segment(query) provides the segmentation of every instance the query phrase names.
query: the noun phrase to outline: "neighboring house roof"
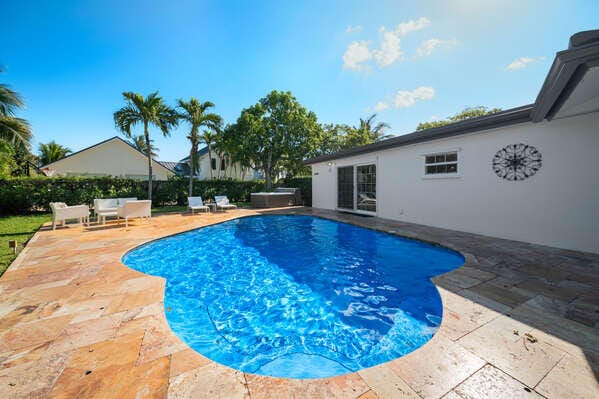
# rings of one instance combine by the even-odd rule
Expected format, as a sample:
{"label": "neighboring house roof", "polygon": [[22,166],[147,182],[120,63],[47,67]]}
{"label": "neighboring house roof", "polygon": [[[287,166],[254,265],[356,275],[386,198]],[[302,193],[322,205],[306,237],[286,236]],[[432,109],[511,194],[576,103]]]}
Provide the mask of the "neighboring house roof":
{"label": "neighboring house roof", "polygon": [[[207,146],[200,149],[198,151],[198,156],[201,157],[206,154],[208,153],[208,148]],[[178,163],[188,163],[190,157],[188,156],[184,157],[186,158],[181,159]]]}
{"label": "neighboring house roof", "polygon": [[[59,160],[43,166],[40,169],[44,170],[57,163],[69,158],[75,157],[89,150],[100,146],[107,143],[115,140],[119,141],[128,145],[131,149],[140,154],[144,157],[147,155],[140,151],[134,146],[130,143],[117,136],[115,136],[110,138],[78,151],[67,155]],[[158,161],[154,160],[154,164],[165,169],[170,172],[173,172],[167,168]]]}
{"label": "neighboring house roof", "polygon": [[444,138],[527,122],[540,122],[545,119],[551,120],[576,90],[579,84],[592,68],[595,72],[599,66],[599,30],[578,32],[570,38],[570,45],[568,49],[557,53],[551,68],[540,91],[534,104],[527,105],[510,109],[489,115],[465,120],[437,127],[414,132],[367,145],[340,151],[336,153],[318,156],[304,161],[305,165],[363,154],[381,150]]}
{"label": "neighboring house roof", "polygon": [[180,162],[164,161],[158,161],[158,163],[173,172],[175,172],[175,168],[178,164]]}

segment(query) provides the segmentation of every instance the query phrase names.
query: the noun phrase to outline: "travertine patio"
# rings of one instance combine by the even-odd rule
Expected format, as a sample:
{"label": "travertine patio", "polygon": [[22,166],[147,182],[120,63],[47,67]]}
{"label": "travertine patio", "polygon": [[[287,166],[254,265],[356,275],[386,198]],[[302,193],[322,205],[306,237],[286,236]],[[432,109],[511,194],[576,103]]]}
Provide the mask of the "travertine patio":
{"label": "travertine patio", "polygon": [[128,229],[111,224],[83,229],[77,226],[51,231],[46,228],[39,232],[0,280],[0,398],[37,397],[105,397],[109,398],[148,397],[289,398],[298,397],[351,398],[400,398],[404,397],[445,398],[598,398],[597,376],[599,371],[599,256],[416,225],[302,208],[273,211],[314,214],[445,245],[464,253],[467,262],[461,268],[434,279],[443,298],[444,312],[442,327],[429,343],[408,355],[379,366],[335,378],[316,380],[289,380],[246,374],[214,363],[191,350],[170,331],[164,315],[163,302],[164,279],[132,271],[119,261],[124,252],[148,240],[233,218],[261,213],[252,209],[205,215],[174,214],[154,217],[152,224],[133,222]]}

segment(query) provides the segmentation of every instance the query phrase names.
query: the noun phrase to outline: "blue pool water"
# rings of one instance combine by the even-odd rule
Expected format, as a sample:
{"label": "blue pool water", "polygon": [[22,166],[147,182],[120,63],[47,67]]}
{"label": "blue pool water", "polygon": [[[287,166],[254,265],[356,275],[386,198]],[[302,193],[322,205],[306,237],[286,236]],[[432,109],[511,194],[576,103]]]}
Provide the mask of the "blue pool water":
{"label": "blue pool water", "polygon": [[308,216],[258,216],[238,219],[169,237],[143,245],[125,255],[122,262],[136,270],[166,278],[165,311],[171,329],[193,349],[216,362],[250,373],[289,378],[319,378],[343,374],[385,362],[415,350],[431,338],[441,322],[442,307],[439,295],[429,278],[460,266],[465,259],[458,253],[428,244],[346,224]]}

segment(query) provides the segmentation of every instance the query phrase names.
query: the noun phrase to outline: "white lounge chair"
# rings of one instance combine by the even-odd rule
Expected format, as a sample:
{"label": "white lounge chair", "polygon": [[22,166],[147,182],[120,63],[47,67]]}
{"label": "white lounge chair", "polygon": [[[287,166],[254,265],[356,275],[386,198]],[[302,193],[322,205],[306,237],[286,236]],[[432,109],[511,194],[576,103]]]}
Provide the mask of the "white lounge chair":
{"label": "white lounge chair", "polygon": [[188,204],[189,210],[190,208],[193,215],[195,210],[208,212],[211,210],[208,206],[204,205],[201,197],[188,197]]}
{"label": "white lounge chair", "polygon": [[225,211],[229,209],[233,209],[237,208],[237,206],[229,203],[229,199],[224,195],[220,196],[215,196],[216,210],[221,209]]}
{"label": "white lounge chair", "polygon": [[125,202],[137,200],[136,196],[130,198],[122,198],[100,199],[94,199],[94,212],[98,221],[105,225],[106,217],[111,216],[117,216],[117,208],[120,206],[124,206]]}
{"label": "white lounge chair", "polygon": [[89,225],[89,217],[90,213],[88,205],[84,205],[68,206],[62,202],[51,202],[50,204],[53,214],[53,218],[52,229],[55,230],[57,222],[61,221],[64,227],[66,220],[75,219],[79,219],[79,224],[84,224]]}
{"label": "white lounge chair", "polygon": [[121,223],[120,222],[120,218],[125,219],[125,227],[128,227],[128,219],[137,217],[142,218],[146,217],[150,223],[151,221],[151,200],[133,200],[125,202],[123,206],[118,206],[117,211],[117,222]]}

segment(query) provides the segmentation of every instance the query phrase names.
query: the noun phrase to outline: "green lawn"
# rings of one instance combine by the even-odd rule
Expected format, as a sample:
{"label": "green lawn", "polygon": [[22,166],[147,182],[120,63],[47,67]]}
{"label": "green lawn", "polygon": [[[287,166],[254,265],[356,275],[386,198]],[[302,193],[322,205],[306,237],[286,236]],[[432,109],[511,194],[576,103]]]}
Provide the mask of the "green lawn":
{"label": "green lawn", "polygon": [[17,257],[13,253],[12,249],[8,247],[9,240],[17,240],[19,246],[18,251],[22,250],[24,245],[33,235],[43,223],[51,220],[51,214],[37,214],[26,216],[12,216],[0,217],[0,274],[1,276],[11,263]]}

